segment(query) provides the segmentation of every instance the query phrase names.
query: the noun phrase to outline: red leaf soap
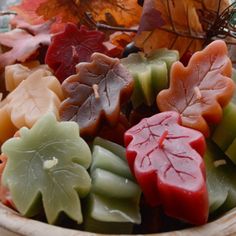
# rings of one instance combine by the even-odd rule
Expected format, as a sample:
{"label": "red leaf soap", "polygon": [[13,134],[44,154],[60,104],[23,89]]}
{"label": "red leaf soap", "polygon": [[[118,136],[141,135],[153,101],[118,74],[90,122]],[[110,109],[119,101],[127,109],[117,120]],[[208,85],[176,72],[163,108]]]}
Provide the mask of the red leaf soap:
{"label": "red leaf soap", "polygon": [[59,33],[52,37],[52,42],[49,47],[46,55],[45,62],[48,64],[50,68],[54,70],[56,76],[61,82],[71,75],[76,73],[76,65],[80,62],[86,62],[90,61],[91,55],[95,52],[106,53],[107,51],[106,47],[103,44],[105,37],[104,33],[99,31],[91,30],[87,30],[87,28],[81,25],[80,29],[74,24],[68,23],[65,28],[63,32]]}
{"label": "red leaf soap", "polygon": [[228,104],[232,97],[235,89],[235,84],[231,78],[232,70],[232,65],[227,53],[227,47],[224,41],[220,40],[216,40],[209,45],[203,50],[192,55],[187,67],[185,67],[179,62],[177,62],[172,65],[170,79],[170,85],[169,89],[163,90],[157,95],[157,104],[160,111],[177,111],[181,116],[183,125],[201,131],[207,138],[210,133],[208,124],[212,123],[215,124],[219,123],[222,117],[222,107],[224,107]]}
{"label": "red leaf soap", "polygon": [[204,163],[202,157],[205,151],[206,146],[204,136],[198,131],[181,126],[181,118],[179,114],[173,111],[156,114],[149,118],[144,119],[125,133],[125,137],[126,153],[129,165],[143,191],[148,203],[153,206],[162,205],[164,210],[167,215],[198,225],[206,223],[208,216],[208,195],[206,186],[205,169]]}

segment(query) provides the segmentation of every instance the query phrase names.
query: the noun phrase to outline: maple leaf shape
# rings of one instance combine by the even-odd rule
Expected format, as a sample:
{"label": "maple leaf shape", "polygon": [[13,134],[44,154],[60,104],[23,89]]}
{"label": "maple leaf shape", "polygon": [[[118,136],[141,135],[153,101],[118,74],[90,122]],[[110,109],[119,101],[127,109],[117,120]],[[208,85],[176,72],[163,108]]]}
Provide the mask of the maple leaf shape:
{"label": "maple leaf shape", "polygon": [[95,21],[100,21],[105,22],[111,25],[121,25],[127,27],[133,26],[138,24],[141,13],[141,7],[138,5],[136,0],[131,0],[127,1],[123,0],[102,0],[104,1],[92,0],[89,1],[85,0],[75,1],[55,0],[47,0],[40,4],[40,5],[36,11],[38,15],[43,15],[45,19],[50,19],[56,16],[60,16],[64,22],[69,22],[78,23],[82,21],[86,12],[90,12],[92,15]]}
{"label": "maple leaf shape", "polygon": [[48,112],[53,112],[58,118],[58,110],[63,96],[62,95],[61,85],[60,84],[56,77],[50,75],[48,70],[38,69],[27,77],[27,79],[21,82],[19,86],[8,95],[5,100],[5,104],[3,108],[6,108],[13,124],[18,128],[25,126],[30,127],[41,117]]}
{"label": "maple leaf shape", "polygon": [[[208,197],[205,179],[205,172],[204,163],[202,158],[205,148],[205,141],[203,136],[200,132],[181,126],[180,114],[174,112],[163,112],[148,118],[143,119],[140,123],[128,130],[125,134],[126,155],[128,160],[129,165],[142,189],[147,200],[152,206],[162,204],[166,214],[189,222],[195,224],[201,224],[206,223],[208,215]],[[200,206],[195,203],[200,203]]]}
{"label": "maple leaf shape", "polygon": [[73,0],[69,1],[65,0],[44,0],[36,9],[35,7],[35,12],[39,15],[44,16],[42,17],[46,20],[56,17],[60,16],[64,22],[79,23],[79,19],[83,17],[84,16],[80,14],[80,9],[77,4],[77,2],[80,4],[80,1],[75,1]]}
{"label": "maple leaf shape", "polygon": [[217,40],[213,42],[200,52],[196,52],[191,58],[187,67],[185,67],[179,62],[174,63],[172,66],[170,78],[170,85],[169,89],[160,91],[157,97],[157,104],[160,111],[174,110],[181,114],[183,125],[189,127],[199,130],[208,138],[210,132],[209,130],[208,123],[219,123],[222,116],[222,108],[228,104],[234,94],[235,84],[231,78],[232,68],[231,62],[227,54],[227,47],[223,40]]}
{"label": "maple leaf shape", "polygon": [[149,53],[154,50],[158,48],[162,48],[175,49],[179,51],[180,57],[188,50],[192,51],[196,51],[202,48],[203,42],[201,39],[203,31],[197,12],[195,5],[193,0],[181,0],[177,1],[163,0],[146,0],[144,3],[142,15],[138,32],[135,41],[137,47],[143,48],[145,53]]}
{"label": "maple leaf shape", "polygon": [[46,23],[38,25],[26,27],[23,29],[17,28],[11,31],[4,33],[0,33],[0,45],[2,45],[9,48],[9,50],[5,52],[0,53],[0,70],[6,66],[12,64],[17,61],[22,62],[26,61],[30,56],[34,54],[41,45],[50,45],[51,36],[49,32],[50,26],[52,22],[46,22]]}
{"label": "maple leaf shape", "polygon": [[71,75],[76,73],[76,69],[75,66],[80,62],[86,62],[90,61],[90,56],[91,58],[92,53],[97,52],[106,53],[107,50],[103,43],[105,36],[102,32],[97,31],[93,30],[87,30],[87,28],[82,26],[79,30],[75,24],[68,23],[65,28],[64,32],[59,33],[52,37],[52,42],[49,47],[46,56],[45,60],[49,67],[53,69],[57,78],[62,82],[65,79]]}
{"label": "maple leaf shape", "polygon": [[80,137],[78,126],[75,122],[57,122],[55,117],[51,113],[38,120],[36,124],[30,129],[25,127],[20,130],[20,137],[11,139],[4,143],[2,147],[3,152],[8,158],[6,166],[3,173],[2,180],[4,185],[9,188],[13,201],[16,207],[22,215],[31,216],[36,215],[43,205],[47,219],[49,223],[54,223],[62,211],[74,220],[81,224],[82,218],[80,203],[80,197],[84,197],[89,191],[91,184],[90,178],[86,170],[89,166],[91,161],[91,153],[89,148],[85,141]]}
{"label": "maple leaf shape", "polygon": [[36,9],[39,8],[40,4],[46,1],[47,0],[36,0],[34,1],[24,0],[19,3],[21,4],[11,6],[10,9],[15,12],[24,19],[31,24],[40,24],[44,22],[43,17],[38,15],[36,12]]}
{"label": "maple leaf shape", "polygon": [[57,22],[62,22],[83,23],[87,22],[84,19],[85,13],[90,12],[96,21],[101,21],[114,26],[121,25],[125,27],[136,26],[139,22],[141,11],[141,7],[138,5],[136,0],[131,0],[127,1],[123,0],[103,0],[105,1],[91,0],[90,1],[84,0],[78,1],[72,0],[68,1],[64,0],[35,0],[33,4],[31,0],[23,0],[20,4],[11,8],[27,21],[31,23],[42,23],[42,19],[47,20],[55,18]]}
{"label": "maple leaf shape", "polygon": [[[90,8],[94,10],[90,11],[94,17],[95,21],[101,21],[114,26],[118,25],[122,26],[127,27],[135,26],[139,24],[142,9],[138,4],[136,0],[128,0],[130,1],[122,0],[110,0],[102,1],[92,0]],[[86,0],[82,1],[86,2]]]}
{"label": "maple leaf shape", "polygon": [[133,90],[133,81],[132,77],[126,68],[120,64],[120,59],[114,59],[99,53],[94,53],[91,57],[92,62],[88,63],[84,62],[77,65],[77,74],[70,77],[63,82],[62,87],[65,97],[67,97],[61,104],[59,112],[62,120],[72,120],[78,122],[80,129],[82,135],[95,135],[103,121],[107,121],[112,126],[116,125],[120,115],[120,104],[126,102]]}

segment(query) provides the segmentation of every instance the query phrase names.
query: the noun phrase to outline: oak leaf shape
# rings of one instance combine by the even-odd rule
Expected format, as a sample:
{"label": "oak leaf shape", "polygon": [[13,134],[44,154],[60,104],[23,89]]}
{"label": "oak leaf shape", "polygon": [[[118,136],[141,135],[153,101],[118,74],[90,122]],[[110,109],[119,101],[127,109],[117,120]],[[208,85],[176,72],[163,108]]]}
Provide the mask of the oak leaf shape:
{"label": "oak leaf shape", "polygon": [[28,0],[23,0],[18,4],[16,4],[10,7],[11,10],[16,12],[18,16],[22,17],[25,20],[31,24],[40,24],[44,22],[43,17],[38,15],[36,12],[36,9],[39,8],[40,4],[46,1],[44,0],[36,0],[32,1]]}
{"label": "oak leaf shape", "polygon": [[107,23],[107,24],[115,26],[120,25],[127,27],[134,26],[138,24],[140,19],[141,11],[141,7],[138,5],[136,0],[131,0],[127,1],[123,0],[102,0],[104,1],[92,0],[89,1],[85,0],[79,0],[81,1],[72,0],[68,1],[64,0],[36,0],[33,2],[30,0],[24,0],[19,4],[10,8],[17,12],[19,16],[23,17],[27,21],[32,24],[33,23],[41,23],[46,20],[56,18],[56,22],[60,23],[64,22],[81,23],[85,23],[85,13],[90,12],[95,20]]}
{"label": "oak leaf shape", "polygon": [[30,129],[25,127],[20,130],[20,137],[11,139],[4,143],[2,147],[3,152],[8,158],[6,166],[4,170],[2,180],[4,185],[9,188],[12,199],[16,207],[21,214],[30,217],[35,216],[43,207],[49,224],[55,223],[58,218],[59,214],[63,212],[78,223],[82,223],[82,216],[80,202],[80,198],[86,196],[90,189],[91,181],[86,169],[89,167],[91,160],[91,153],[89,148],[85,141],[80,137],[78,126],[75,122],[57,122],[55,117],[51,114],[47,114],[37,121],[37,123]]}
{"label": "oak leaf shape", "polygon": [[61,101],[63,97],[60,83],[55,76],[49,75],[49,71],[42,69],[38,69],[27,77],[27,79],[22,81],[18,87],[14,90],[5,98],[4,103],[5,104],[2,109],[6,108],[11,120],[15,127],[20,128],[24,126],[30,127],[41,117],[48,112],[53,112],[58,118],[58,111]]}
{"label": "oak leaf shape", "polygon": [[86,62],[90,61],[91,53],[97,52],[106,53],[107,51],[106,47],[103,44],[105,36],[102,32],[94,30],[88,30],[86,27],[82,26],[79,29],[76,24],[68,23],[65,28],[63,32],[59,33],[52,37],[52,42],[48,48],[46,56],[45,61],[54,71],[56,76],[61,82],[71,75],[76,73],[76,65],[80,62]]}
{"label": "oak leaf shape", "polygon": [[99,21],[104,22],[110,25],[121,25],[127,27],[135,26],[139,23],[139,19],[141,14],[141,8],[138,4],[136,0],[128,0],[130,1],[122,0],[102,0],[104,1],[92,0],[88,1],[86,0],[82,0],[78,1],[74,0],[69,1],[61,0],[47,0],[40,4],[40,5],[36,11],[38,15],[43,15],[44,19],[50,19],[56,16],[60,16],[64,22],[83,23],[85,13],[87,12],[91,13],[95,21]]}
{"label": "oak leaf shape", "polygon": [[5,52],[0,52],[0,70],[6,66],[15,63],[16,61],[23,62],[27,60],[31,56],[39,49],[41,45],[46,45],[46,46],[50,44],[51,36],[49,30],[50,30],[50,26],[52,22],[47,22],[42,24],[28,27],[26,28],[17,28],[5,33],[0,33],[0,45],[2,45],[9,48],[9,50]]}
{"label": "oak leaf shape", "polygon": [[132,92],[134,83],[132,77],[126,68],[121,64],[119,59],[115,59],[99,53],[94,53],[91,57],[91,62],[78,63],[77,68],[77,74],[69,77],[63,82],[62,87],[66,99],[62,103],[59,110],[61,119],[64,120],[70,120],[75,121],[79,124],[81,135],[90,136],[95,135],[104,121],[112,126],[116,125],[120,115],[120,105],[128,100]]}
{"label": "oak leaf shape", "polygon": [[[195,224],[201,224],[206,223],[208,215],[208,197],[205,178],[205,169],[202,157],[205,150],[205,141],[203,135],[198,131],[181,126],[181,119],[178,113],[172,111],[159,113],[149,118],[145,118],[141,122],[134,126],[125,133],[126,156],[130,167],[142,189],[148,203],[153,206],[160,204],[162,205],[166,214],[186,221]],[[200,207],[195,203],[201,203]]]}
{"label": "oak leaf shape", "polygon": [[223,40],[216,40],[209,45],[203,50],[194,54],[191,58],[187,67],[185,67],[179,62],[174,63],[172,66],[170,78],[170,85],[169,89],[163,90],[157,95],[157,104],[160,111],[168,111],[172,110],[178,112],[181,116],[183,125],[189,127],[199,130],[208,138],[210,131],[208,123],[212,123],[216,124],[220,122],[222,115],[222,107],[225,107],[230,101],[233,96],[235,85],[232,79],[231,80],[232,66],[231,62],[227,54],[227,47]]}

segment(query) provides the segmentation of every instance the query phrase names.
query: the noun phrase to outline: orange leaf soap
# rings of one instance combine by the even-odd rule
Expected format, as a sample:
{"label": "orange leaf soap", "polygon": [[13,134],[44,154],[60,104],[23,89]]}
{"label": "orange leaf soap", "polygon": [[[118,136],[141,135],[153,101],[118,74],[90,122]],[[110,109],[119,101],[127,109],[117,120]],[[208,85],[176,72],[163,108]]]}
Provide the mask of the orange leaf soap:
{"label": "orange leaf soap", "polygon": [[181,114],[182,124],[187,127],[193,128],[202,132],[207,137],[209,136],[210,132],[208,124],[211,123],[218,124],[222,117],[222,108],[228,104],[232,97],[235,89],[235,85],[231,78],[232,70],[232,65],[227,53],[227,48],[225,42],[221,40],[216,40],[209,45],[203,50],[194,54],[190,60],[188,66],[184,67],[180,62],[176,62],[172,66],[170,78],[170,85],[169,89],[163,90],[157,95],[157,104],[160,111],[176,111]]}
{"label": "orange leaf soap", "polygon": [[20,128],[24,126],[30,127],[42,116],[46,113],[51,112],[55,114],[58,118],[58,111],[61,101],[63,97],[60,83],[56,77],[48,75],[47,70],[39,69],[34,72],[27,77],[27,79],[22,81],[17,88],[10,93],[6,98],[4,102],[5,104],[2,110],[6,105],[7,110],[10,115],[11,120],[15,127]]}
{"label": "orange leaf soap", "polygon": [[5,141],[13,136],[17,130],[17,129],[11,121],[10,115],[7,111],[7,107],[5,106],[1,108],[0,109],[0,145],[4,143]]}

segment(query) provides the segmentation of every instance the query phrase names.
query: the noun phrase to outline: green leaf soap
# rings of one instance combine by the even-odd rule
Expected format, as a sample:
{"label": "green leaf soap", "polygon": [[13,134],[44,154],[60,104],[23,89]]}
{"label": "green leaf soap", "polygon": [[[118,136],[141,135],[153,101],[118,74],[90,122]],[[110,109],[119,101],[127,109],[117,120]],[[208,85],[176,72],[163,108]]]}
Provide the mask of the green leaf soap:
{"label": "green leaf soap", "polygon": [[71,218],[79,223],[83,221],[80,202],[80,198],[84,197],[89,193],[91,186],[91,180],[87,170],[91,162],[91,152],[86,142],[80,137],[78,124],[74,122],[58,122],[53,114],[47,114],[37,121],[31,129],[25,128],[20,128],[20,137],[13,138],[4,143],[2,147],[2,152],[7,155],[8,159],[3,175],[3,182],[9,189],[14,203],[19,211],[22,215],[31,217],[37,214],[39,210],[43,208],[48,222],[52,224],[55,223],[60,213],[63,212]]}
{"label": "green leaf soap", "polygon": [[231,145],[234,140],[236,136],[236,106],[235,104],[231,102],[224,108],[223,113],[223,117],[221,121],[216,127],[212,135],[212,140],[222,149],[220,150],[226,151],[229,146]]}
{"label": "green leaf soap", "polygon": [[126,58],[121,59],[121,63],[129,70],[132,75],[135,82],[134,92],[131,97],[131,100],[134,107],[138,107],[140,105],[144,102],[146,105],[151,106],[155,100],[157,95],[159,91],[168,87],[168,83],[169,71],[173,63],[179,59],[179,55],[177,51],[173,50],[163,49],[159,49],[147,57],[142,53],[135,53],[131,54]]}
{"label": "green leaf soap", "polygon": [[234,164],[225,156],[224,152],[221,151],[219,147],[211,141],[207,141],[207,150],[204,159],[206,168],[207,178],[207,186],[209,197],[210,214],[212,214],[219,211],[224,212],[236,206],[236,168]]}
{"label": "green leaf soap", "polygon": [[[236,90],[231,101],[223,110],[223,114],[221,122],[216,126],[212,135],[212,139],[220,148],[222,150],[236,163],[236,157],[234,158],[235,153],[234,152],[234,148],[235,144],[233,144],[236,137]],[[235,83],[236,81],[236,71],[234,68],[233,70],[232,79]]]}

